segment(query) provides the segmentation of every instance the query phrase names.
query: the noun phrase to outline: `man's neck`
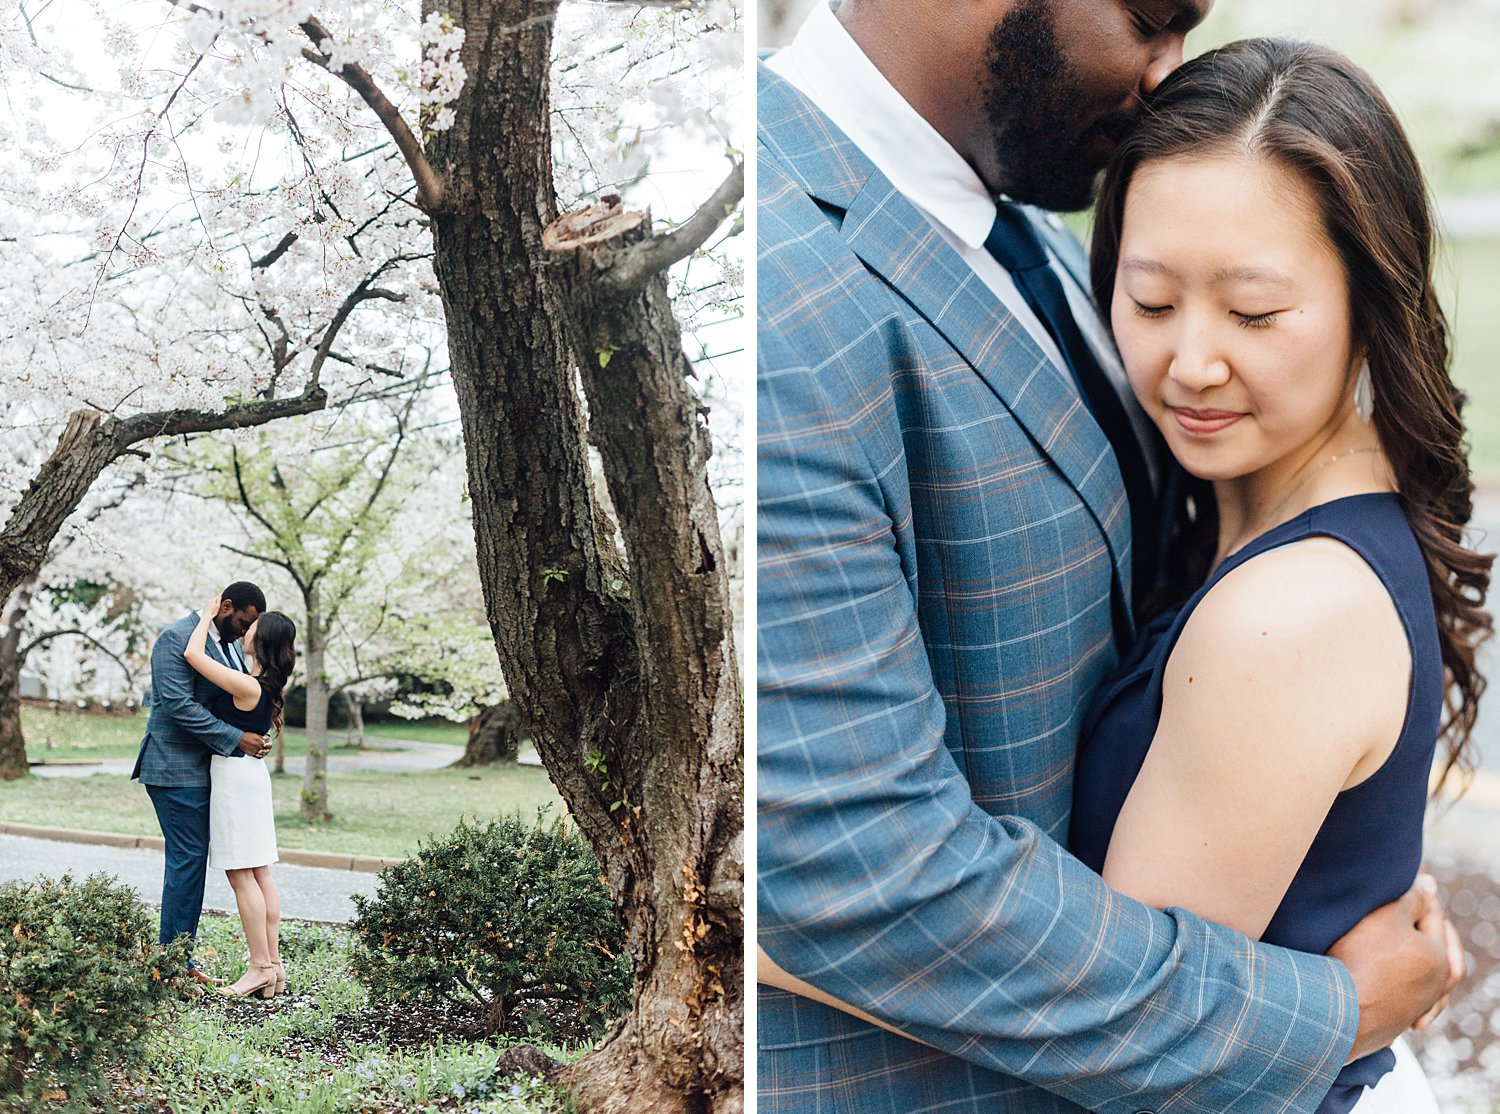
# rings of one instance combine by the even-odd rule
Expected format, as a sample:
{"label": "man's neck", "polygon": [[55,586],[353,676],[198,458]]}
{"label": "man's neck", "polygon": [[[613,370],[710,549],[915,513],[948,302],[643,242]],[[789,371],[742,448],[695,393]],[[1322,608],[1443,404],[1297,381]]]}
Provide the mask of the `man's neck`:
{"label": "man's neck", "polygon": [[[942,42],[944,37],[934,37],[921,23],[903,19],[894,21],[888,13],[870,12],[870,5],[846,2],[834,7],[834,15],[849,36],[895,91],[940,135],[988,185],[996,168],[982,166],[975,158],[982,148],[966,125],[973,112],[972,99],[980,95],[978,89],[953,79],[954,58],[950,50],[934,51],[931,45]],[[933,80],[933,75],[943,75],[944,80]],[[953,28],[952,34],[962,34],[961,29]]]}

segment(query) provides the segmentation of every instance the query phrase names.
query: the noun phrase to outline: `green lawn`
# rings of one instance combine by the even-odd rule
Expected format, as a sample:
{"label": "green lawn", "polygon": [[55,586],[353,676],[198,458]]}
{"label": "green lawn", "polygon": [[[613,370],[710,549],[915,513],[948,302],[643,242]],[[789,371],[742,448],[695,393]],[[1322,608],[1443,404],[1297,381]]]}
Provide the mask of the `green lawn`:
{"label": "green lawn", "polygon": [[[468,742],[468,728],[466,724],[436,719],[415,721],[392,720],[378,723],[366,723],[365,736],[371,741],[385,738],[430,743],[449,744],[462,747]],[[344,732],[343,728],[330,729],[330,737],[342,739]]]}
{"label": "green lawn", "polygon": [[[449,831],[463,814],[482,819],[518,809],[529,815],[546,805],[558,813],[564,808],[548,777],[540,767],[494,766],[485,768],[403,773],[361,772],[329,775],[329,803],[336,819],[328,826],[304,827],[299,816],[302,778],[288,775],[273,778],[278,840],[281,847],[392,857],[410,856],[427,835]],[[119,775],[97,774],[83,778],[26,778],[16,782],[0,782],[0,817],[11,822],[155,836],[161,832],[143,787]]]}
{"label": "green lawn", "polygon": [[[148,714],[144,709],[130,715],[82,713],[71,710],[57,710],[37,705],[23,705],[22,722],[28,757],[33,762],[84,760],[134,759],[144,734]],[[367,725],[366,734],[367,746],[380,747],[382,738],[451,744],[461,748],[467,742],[467,725],[440,721],[394,722]],[[305,737],[299,732],[289,732],[285,739],[286,754],[296,756],[305,754]],[[344,745],[346,736],[343,728],[331,728],[329,734],[331,748],[336,752]]]}

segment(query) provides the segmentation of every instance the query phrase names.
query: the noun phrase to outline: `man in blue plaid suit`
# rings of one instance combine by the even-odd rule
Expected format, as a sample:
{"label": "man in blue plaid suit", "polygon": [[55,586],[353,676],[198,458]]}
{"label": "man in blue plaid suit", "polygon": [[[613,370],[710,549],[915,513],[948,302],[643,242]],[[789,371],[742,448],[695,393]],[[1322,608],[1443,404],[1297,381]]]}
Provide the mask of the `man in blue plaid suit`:
{"label": "man in blue plaid suit", "polygon": [[[166,845],[159,940],[164,945],[184,933],[194,938],[202,910],[209,843],[210,755],[229,755],[238,750],[254,758],[263,758],[271,743],[265,736],[229,726],[208,711],[219,689],[189,666],[183,651],[200,618],[196,611],[166,627],[155,641],[151,656],[152,701],[147,730],[131,778],[142,781],[155,809]],[[245,669],[238,641],[266,607],[264,595],[256,585],[238,581],[226,588],[207,648],[210,656],[234,669]],[[191,973],[201,983],[215,982],[194,966]]]}
{"label": "man in blue plaid suit", "polygon": [[[998,195],[1055,208],[1078,208],[1140,97],[1171,71],[1209,0],[849,0],[835,13],[819,5],[792,45],[762,67],[759,85],[758,724],[759,1111],[763,1113],[1312,1111],[1347,1058],[1387,1043],[1436,1000],[1451,977],[1441,907],[1423,893],[1373,914],[1338,945],[1339,960],[1264,947],[1182,910],[1156,911],[1114,893],[1058,845],[1068,830],[1074,745],[1089,698],[1131,636],[1132,559],[1141,537],[1117,457],[1137,453],[1146,508],[1163,478],[1149,446],[1122,444],[1143,429],[1127,396],[1110,433],[1073,366],[1078,339],[1042,319],[998,244]],[[1037,211],[1015,209],[1067,298],[1090,359],[1123,396],[1120,368],[1087,297],[1077,244]]]}

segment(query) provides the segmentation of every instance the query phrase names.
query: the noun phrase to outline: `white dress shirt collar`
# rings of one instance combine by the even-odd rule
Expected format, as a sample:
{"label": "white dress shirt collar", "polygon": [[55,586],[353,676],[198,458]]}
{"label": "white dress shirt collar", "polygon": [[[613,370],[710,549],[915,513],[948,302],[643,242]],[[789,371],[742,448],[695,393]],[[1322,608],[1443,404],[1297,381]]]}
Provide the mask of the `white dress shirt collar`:
{"label": "white dress shirt collar", "polygon": [[841,24],[830,6],[819,0],[791,43],[768,59],[766,65],[808,96],[874,164],[908,200],[970,248],[982,247],[995,221],[995,203],[979,177],[957,151],[915,110],[872,63]]}
{"label": "white dress shirt collar", "polygon": [[[241,672],[245,672],[244,666],[240,656],[235,642],[223,639],[216,622],[211,620],[208,633],[208,639],[218,650],[229,666]],[[201,609],[193,612],[194,622],[201,622],[202,614]]]}

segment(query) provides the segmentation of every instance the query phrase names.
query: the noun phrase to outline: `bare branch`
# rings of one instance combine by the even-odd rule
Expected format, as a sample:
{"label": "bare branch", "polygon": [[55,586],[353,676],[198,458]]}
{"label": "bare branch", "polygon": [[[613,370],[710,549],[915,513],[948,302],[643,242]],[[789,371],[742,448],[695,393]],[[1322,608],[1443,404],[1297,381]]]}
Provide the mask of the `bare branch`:
{"label": "bare branch", "polygon": [[38,636],[18,650],[16,657],[17,662],[24,662],[30,652],[45,643],[57,638],[70,635],[81,637],[117,663],[126,675],[127,682],[133,683],[134,672],[123,658],[93,635],[81,629],[73,628],[51,631]]}
{"label": "bare branch", "polygon": [[332,37],[315,16],[299,25],[315,48],[302,51],[304,58],[338,77],[357,93],[374,112],[393,139],[411,171],[417,187],[419,207],[428,212],[434,212],[439,208],[442,198],[442,184],[428,160],[420,142],[398,110],[363,67],[352,63],[335,70],[329,58],[321,52],[323,43]]}
{"label": "bare branch", "polygon": [[268,531],[274,536],[276,531],[264,514],[256,507],[245,485],[237,446],[231,446],[231,464],[237,491],[242,505],[248,513]]}
{"label": "bare branch", "polygon": [[283,256],[298,239],[298,235],[294,232],[287,231],[277,245],[265,255],[258,259],[252,261],[252,270],[268,268]]}
{"label": "bare branch", "polygon": [[289,574],[301,590],[303,585],[291,563],[269,556],[240,549],[222,542],[220,548],[240,556],[281,568]]}
{"label": "bare branch", "polygon": [[113,434],[121,450],[140,441],[160,436],[254,427],[281,418],[310,413],[323,409],[327,402],[327,393],[313,379],[300,395],[276,399],[263,399],[238,403],[219,411],[181,409],[140,414],[124,419],[110,419],[118,425]]}
{"label": "bare branch", "polygon": [[700,248],[720,225],[732,214],[744,196],[744,162],[737,159],[728,175],[710,198],[686,221],[673,231],[641,241],[617,253],[605,280],[623,292],[637,288],[653,275],[662,272]]}
{"label": "bare branch", "polygon": [[348,294],[327,327],[316,351],[310,370],[310,383],[314,384],[318,382],[322,367],[326,361],[338,334],[351,313],[362,302],[373,299],[381,299],[400,302],[405,300],[406,295],[381,288],[367,285],[381,272],[377,271]]}

